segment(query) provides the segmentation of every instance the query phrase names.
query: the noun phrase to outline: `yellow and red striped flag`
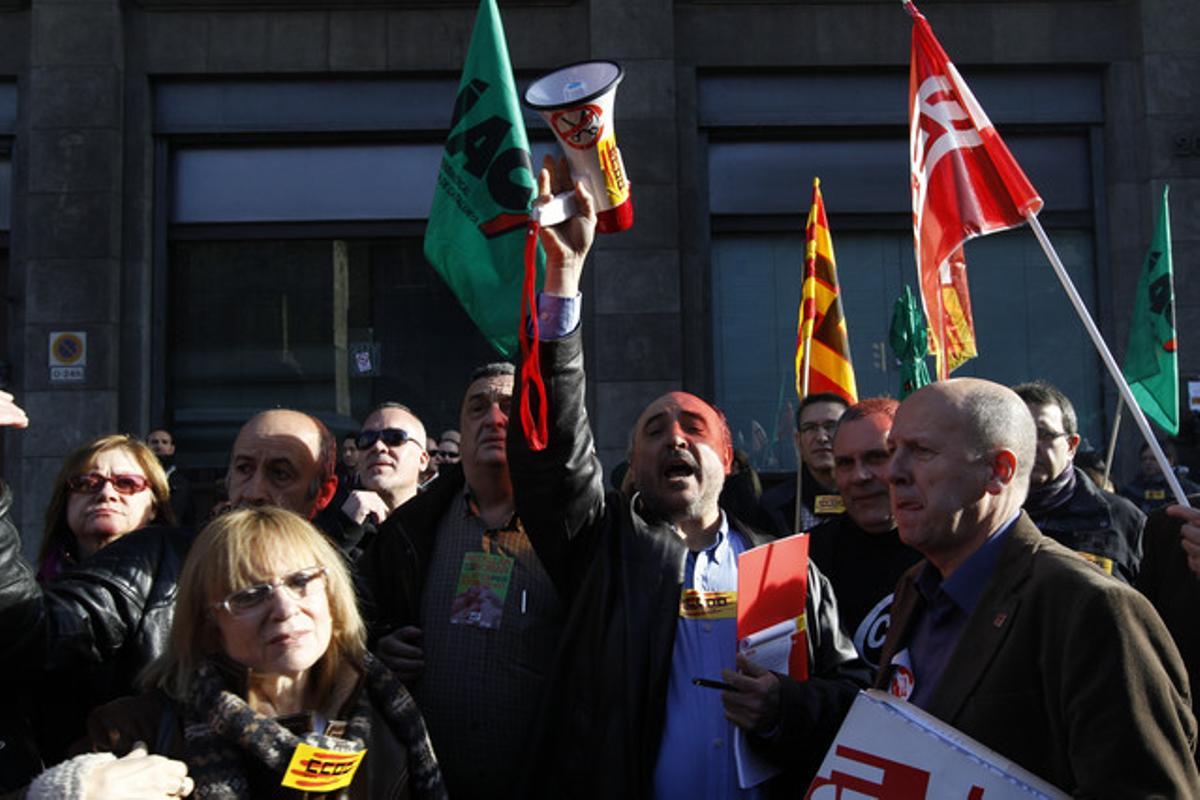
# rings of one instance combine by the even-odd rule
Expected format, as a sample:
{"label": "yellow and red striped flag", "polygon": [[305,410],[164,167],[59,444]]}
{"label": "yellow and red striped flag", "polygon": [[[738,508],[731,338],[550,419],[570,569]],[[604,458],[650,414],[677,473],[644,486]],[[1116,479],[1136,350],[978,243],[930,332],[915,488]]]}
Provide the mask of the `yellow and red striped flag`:
{"label": "yellow and red striped flag", "polygon": [[842,308],[832,241],[818,178],[814,178],[812,204],[806,226],[805,268],[797,330],[797,345],[795,358],[797,395],[802,399],[809,394],[828,392],[841,396],[851,404],[857,402],[856,384],[850,353],[846,324]]}

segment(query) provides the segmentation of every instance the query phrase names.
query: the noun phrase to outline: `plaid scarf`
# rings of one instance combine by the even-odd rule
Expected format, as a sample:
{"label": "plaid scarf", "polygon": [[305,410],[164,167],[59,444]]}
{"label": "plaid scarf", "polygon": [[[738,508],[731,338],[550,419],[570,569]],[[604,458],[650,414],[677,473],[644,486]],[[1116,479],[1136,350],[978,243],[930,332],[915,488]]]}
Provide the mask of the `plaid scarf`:
{"label": "plaid scarf", "polygon": [[[331,750],[355,752],[365,749],[371,734],[370,711],[373,706],[387,723],[390,731],[404,747],[408,756],[409,787],[414,798],[445,799],[446,791],[420,712],[401,681],[369,653],[364,660],[365,690],[358,693],[341,738],[311,732],[299,737],[277,721],[253,710],[244,699],[228,689],[226,677],[214,662],[208,661],[199,666],[185,710],[184,731],[187,765],[196,785],[194,796],[199,800],[242,800],[256,796],[250,772],[269,774],[275,796],[284,791],[278,786],[298,744],[303,743]],[[342,800],[350,797],[348,787],[331,796]]]}

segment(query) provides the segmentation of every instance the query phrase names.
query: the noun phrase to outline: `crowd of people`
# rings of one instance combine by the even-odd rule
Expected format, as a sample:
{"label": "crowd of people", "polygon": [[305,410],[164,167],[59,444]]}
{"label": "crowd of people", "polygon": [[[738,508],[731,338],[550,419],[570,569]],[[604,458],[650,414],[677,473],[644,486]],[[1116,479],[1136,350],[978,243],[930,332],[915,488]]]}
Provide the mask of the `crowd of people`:
{"label": "crowd of people", "polygon": [[[36,571],[25,564],[7,489],[0,496],[0,652],[14,699],[0,716],[0,790],[25,798],[251,798],[311,796],[358,798],[759,798],[803,796],[860,689],[876,686],[910,701],[1072,796],[1199,797],[1194,696],[1200,652],[1194,613],[1200,598],[1200,512],[1181,507],[1145,511],[1101,486],[1074,460],[1080,440],[1073,404],[1058,388],[1040,381],[1009,388],[977,378],[931,384],[903,400],[810,395],[796,412],[800,476],[764,493],[716,407],[691,393],[670,392],[647,405],[632,428],[627,465],[607,489],[587,413],[579,285],[596,224],[591,196],[575,185],[581,216],[541,233],[548,269],[538,304],[540,362],[547,388],[548,445],[534,449],[509,413],[522,398],[514,364],[484,364],[466,380],[457,429],[432,436],[411,407],[383,402],[340,442],[317,418],[298,410],[270,409],[247,420],[232,445],[222,502],[202,512],[175,466],[171,433],[101,437],[69,456],[55,483]],[[739,554],[797,530],[810,531],[805,608],[806,679],[772,672],[738,654],[735,616]],[[735,739],[773,767],[774,778],[746,788],[736,766]],[[540,196],[571,189],[564,164],[548,164],[539,177]],[[10,396],[0,394],[0,425],[18,429],[30,423]],[[695,685],[698,677],[724,682],[719,689]]]}

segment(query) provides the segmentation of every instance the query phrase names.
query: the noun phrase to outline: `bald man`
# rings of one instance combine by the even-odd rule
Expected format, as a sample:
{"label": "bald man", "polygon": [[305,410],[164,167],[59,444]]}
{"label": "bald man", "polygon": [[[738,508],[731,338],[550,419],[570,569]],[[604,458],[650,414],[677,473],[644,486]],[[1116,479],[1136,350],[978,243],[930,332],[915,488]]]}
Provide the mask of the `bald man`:
{"label": "bald man", "polygon": [[[69,744],[83,734],[83,722],[90,708],[113,698],[133,693],[138,673],[165,649],[173,616],[176,582],[195,533],[190,530],[154,526],[126,535],[46,586],[36,584],[22,560],[18,532],[7,520],[10,492],[5,486],[0,501],[0,572],[6,583],[0,595],[0,635],[7,644],[0,657],[15,664],[19,659],[35,675],[30,663],[43,665],[43,677],[54,708],[46,727],[56,741],[43,743],[44,755],[51,763],[63,755],[52,751]],[[257,414],[242,427],[233,446],[227,478],[230,506],[276,504],[310,518],[328,503],[336,490],[336,440],[319,420],[302,412],[277,408]],[[0,423],[22,427],[10,396],[0,394]]]}
{"label": "bald man", "polygon": [[925,556],[898,584],[877,687],[891,690],[1072,795],[1114,797],[1193,796],[1199,783],[1192,757],[1196,733],[1182,661],[1161,620],[1141,594],[1103,574],[1079,555],[1041,534],[1022,511],[1036,454],[1036,429],[1028,408],[1016,393],[993,382],[960,378],[926,386],[899,406],[888,440],[891,459],[887,473],[893,514],[902,540]]}
{"label": "bald man", "polygon": [[[809,564],[807,610],[810,680],[801,685],[736,658],[737,554],[772,538],[729,516],[718,501],[732,462],[731,436],[722,414],[709,403],[687,392],[670,392],[649,403],[636,422],[628,461],[636,494],[632,502],[619,493],[606,494],[585,407],[578,286],[595,219],[589,194],[579,185],[575,194],[586,214],[541,234],[548,261],[545,292],[540,299],[540,359],[548,392],[549,444],[541,452],[529,448],[521,425],[509,425],[509,461],[518,512],[546,570],[571,609],[556,665],[545,692],[543,725],[533,741],[530,781],[522,797],[623,798],[750,797],[760,790],[739,787],[733,753],[735,724],[786,771],[776,780],[787,796],[800,796],[866,671],[841,629],[829,582]],[[725,680],[733,689],[719,692],[692,684],[695,677]],[[540,180],[543,200],[550,194],[551,173],[544,169]],[[565,171],[560,164],[554,175],[563,189]]]}

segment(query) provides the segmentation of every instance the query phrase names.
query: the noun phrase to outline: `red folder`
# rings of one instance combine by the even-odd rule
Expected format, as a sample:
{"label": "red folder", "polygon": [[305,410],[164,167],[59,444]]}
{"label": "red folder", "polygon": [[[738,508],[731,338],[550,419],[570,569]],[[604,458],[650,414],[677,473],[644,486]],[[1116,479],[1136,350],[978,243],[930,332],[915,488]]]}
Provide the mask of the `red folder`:
{"label": "red folder", "polygon": [[789,674],[797,680],[805,680],[807,676],[806,608],[809,536],[802,533],[768,543],[741,553],[738,563],[737,633],[739,642],[752,634],[788,620],[797,620],[797,630],[793,637],[789,663]]}

